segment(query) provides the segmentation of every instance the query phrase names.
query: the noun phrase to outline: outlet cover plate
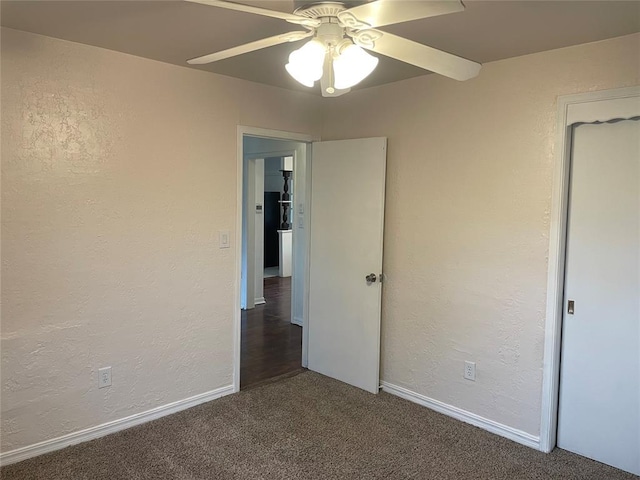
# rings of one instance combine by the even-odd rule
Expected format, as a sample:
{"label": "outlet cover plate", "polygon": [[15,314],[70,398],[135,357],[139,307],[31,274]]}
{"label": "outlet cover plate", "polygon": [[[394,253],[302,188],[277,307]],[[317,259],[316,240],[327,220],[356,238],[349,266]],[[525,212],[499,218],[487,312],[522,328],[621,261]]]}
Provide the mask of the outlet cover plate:
{"label": "outlet cover plate", "polygon": [[476,364],[475,362],[465,361],[464,364],[464,378],[468,380],[475,381],[476,379]]}
{"label": "outlet cover plate", "polygon": [[112,383],[111,378],[111,367],[103,367],[105,368],[100,368],[98,371],[98,386],[99,388],[103,388],[111,386]]}

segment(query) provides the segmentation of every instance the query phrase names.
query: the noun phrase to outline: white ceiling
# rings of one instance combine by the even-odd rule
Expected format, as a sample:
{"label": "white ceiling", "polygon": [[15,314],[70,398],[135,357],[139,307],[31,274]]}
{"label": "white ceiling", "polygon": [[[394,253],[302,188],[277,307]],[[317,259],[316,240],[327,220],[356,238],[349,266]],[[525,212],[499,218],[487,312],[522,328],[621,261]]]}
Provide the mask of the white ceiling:
{"label": "white ceiling", "polygon": [[[296,29],[297,27],[281,20],[181,1],[106,1],[96,0],[74,1],[3,1],[1,5],[1,24],[7,27],[105,48],[187,67],[187,59]],[[493,1],[467,0],[465,12],[436,17],[385,27],[381,29],[481,63],[625,35],[640,31],[640,1],[546,1],[540,0],[518,1],[501,0]],[[301,44],[282,45],[203,66],[190,67],[276,86],[301,90],[311,90],[299,85],[289,77],[284,68],[289,53]],[[357,89],[391,82],[429,73],[423,70],[382,56],[379,66]],[[290,12],[295,8],[293,0],[235,0],[244,3]]]}

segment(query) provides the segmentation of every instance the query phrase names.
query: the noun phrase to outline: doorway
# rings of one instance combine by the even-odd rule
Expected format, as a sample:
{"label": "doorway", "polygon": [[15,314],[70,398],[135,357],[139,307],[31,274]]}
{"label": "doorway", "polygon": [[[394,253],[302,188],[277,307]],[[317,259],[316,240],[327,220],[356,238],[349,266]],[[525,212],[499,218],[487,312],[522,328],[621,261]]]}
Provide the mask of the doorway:
{"label": "doorway", "polygon": [[[597,295],[576,295],[570,284],[571,252],[581,252],[570,244],[572,238],[581,238],[593,253],[588,260],[594,262],[581,276],[583,280],[593,279],[593,284],[605,282],[605,288],[596,293],[615,294],[617,277],[602,278],[594,269],[602,263],[596,250],[603,250],[606,255],[627,254],[629,267],[639,268],[633,257],[638,255],[638,246],[632,247],[634,237],[623,239],[624,221],[612,225],[620,231],[609,240],[605,238],[610,232],[605,224],[590,234],[580,235],[581,229],[572,227],[572,218],[577,219],[579,209],[574,211],[575,202],[571,191],[577,186],[573,170],[575,134],[578,129],[591,130],[600,127],[614,127],[640,116],[640,87],[629,87],[558,97],[558,110],[557,139],[550,230],[547,313],[545,327],[545,341],[540,449],[548,453],[557,446],[572,449],[561,437],[566,440],[567,427],[558,424],[568,419],[572,409],[581,409],[588,403],[599,406],[592,418],[598,420],[610,416],[611,422],[620,413],[618,400],[622,399],[621,390],[607,388],[611,383],[609,376],[617,376],[622,385],[630,381],[638,381],[639,351],[637,347],[638,335],[623,340],[637,341],[634,349],[623,348],[629,353],[636,354],[635,359],[619,366],[614,360],[612,368],[605,368],[607,378],[600,378],[602,368],[616,356],[622,345],[612,348],[606,339],[619,331],[617,311],[626,301],[635,299],[636,315],[631,312],[632,322],[638,328],[637,292],[604,303],[611,303],[605,310],[596,308],[591,304],[597,301]],[[589,392],[570,402],[570,392],[561,380],[561,369],[563,378],[569,378],[566,369],[570,367],[572,353],[565,348],[570,338],[571,330],[586,334],[591,330],[589,317],[595,313],[601,319],[592,325],[610,327],[596,344],[598,348],[609,346],[609,352],[583,350],[577,357],[580,363],[579,371]],[[597,218],[614,219],[622,209],[636,208],[627,227],[638,223],[637,201],[626,201],[623,194],[633,196],[634,189],[618,185],[609,196],[605,194],[594,211],[587,208],[587,222]],[[604,154],[604,161],[587,161],[593,166],[605,169],[606,174],[589,175],[597,182],[602,181],[603,185],[587,187],[587,199],[595,199],[622,167],[613,162],[616,152]],[[612,437],[594,427],[582,437],[586,440],[606,446],[617,440],[618,432]],[[635,410],[629,411],[626,423],[637,436],[640,431],[637,396],[640,391],[635,391],[636,399]],[[609,463],[605,458],[599,458],[583,450],[576,452]],[[631,136],[631,148],[638,148],[637,134]],[[601,216],[604,207],[609,208],[611,215]],[[625,240],[624,249],[613,245]]]}
{"label": "doorway", "polygon": [[[384,209],[387,141],[385,137],[319,142],[310,143],[305,136],[240,127],[238,131],[239,152],[238,165],[240,180],[238,226],[242,238],[237,275],[238,304],[245,312],[259,307],[262,312],[262,323],[255,323],[258,341],[249,342],[249,315],[245,313],[245,335],[243,339],[241,308],[236,313],[234,381],[235,391],[252,386],[241,379],[241,370],[246,371],[252,358],[264,375],[260,382],[271,381],[276,372],[269,372],[268,361],[259,353],[270,349],[265,342],[264,319],[268,316],[269,288],[264,279],[263,259],[255,253],[256,238],[263,238],[256,230],[264,227],[263,204],[255,201],[263,198],[263,191],[254,187],[264,178],[254,172],[264,166],[264,158],[289,155],[293,148],[293,197],[290,203],[292,243],[291,312],[288,322],[301,326],[301,360],[299,365],[374,393],[379,391],[381,295],[384,219]],[[262,144],[255,152],[245,144],[245,139]],[[263,305],[256,291],[262,288],[265,296]],[[258,350],[250,350],[250,344],[260,344]],[[262,143],[275,141],[267,149]],[[277,142],[290,142],[294,145],[278,145]],[[286,150],[275,155],[273,148]],[[282,286],[278,285],[277,291],[284,292]],[[313,147],[313,163],[309,156]],[[294,352],[289,358],[298,358]]]}
{"label": "doorway", "polygon": [[264,204],[263,208],[264,224],[264,255],[263,259],[265,279],[277,277],[290,279],[292,275],[292,218],[291,206],[293,202],[293,189],[294,159],[293,155],[268,157],[264,158]]}
{"label": "doorway", "polygon": [[239,131],[242,176],[241,201],[241,277],[238,326],[239,348],[236,354],[236,389],[251,388],[301,371],[304,364],[303,331],[306,290],[307,239],[306,234],[306,177],[307,143],[302,136],[244,128]]}

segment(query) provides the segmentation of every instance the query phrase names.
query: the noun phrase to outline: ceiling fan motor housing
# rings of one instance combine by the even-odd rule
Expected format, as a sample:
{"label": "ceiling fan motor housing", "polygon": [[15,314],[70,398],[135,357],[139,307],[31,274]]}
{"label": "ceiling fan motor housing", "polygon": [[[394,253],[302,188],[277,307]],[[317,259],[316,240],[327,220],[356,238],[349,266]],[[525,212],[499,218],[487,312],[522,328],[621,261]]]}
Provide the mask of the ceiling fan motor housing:
{"label": "ceiling fan motor housing", "polygon": [[316,29],[316,39],[321,42],[329,49],[332,50],[336,48],[344,39],[344,30],[342,26],[338,24],[337,19],[333,18],[322,18],[323,23]]}
{"label": "ceiling fan motor housing", "polygon": [[338,13],[347,9],[367,3],[372,0],[354,0],[309,2],[308,0],[295,0],[294,5],[295,9],[294,12],[296,15],[305,16],[311,18],[319,18],[329,16],[337,16]]}

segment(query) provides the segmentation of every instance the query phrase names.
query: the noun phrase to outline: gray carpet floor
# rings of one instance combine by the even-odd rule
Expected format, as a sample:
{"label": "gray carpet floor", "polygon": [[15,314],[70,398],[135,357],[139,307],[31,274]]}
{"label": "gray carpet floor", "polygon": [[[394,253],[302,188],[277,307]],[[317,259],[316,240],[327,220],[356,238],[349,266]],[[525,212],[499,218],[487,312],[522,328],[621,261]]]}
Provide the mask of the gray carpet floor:
{"label": "gray carpet floor", "polygon": [[2,468],[1,479],[60,480],[65,479],[110,480],[175,479],[179,480],[270,479],[453,479],[559,479],[606,480],[639,478],[560,449],[546,455],[386,393],[375,396],[310,371],[279,382],[241,392],[119,433]]}

